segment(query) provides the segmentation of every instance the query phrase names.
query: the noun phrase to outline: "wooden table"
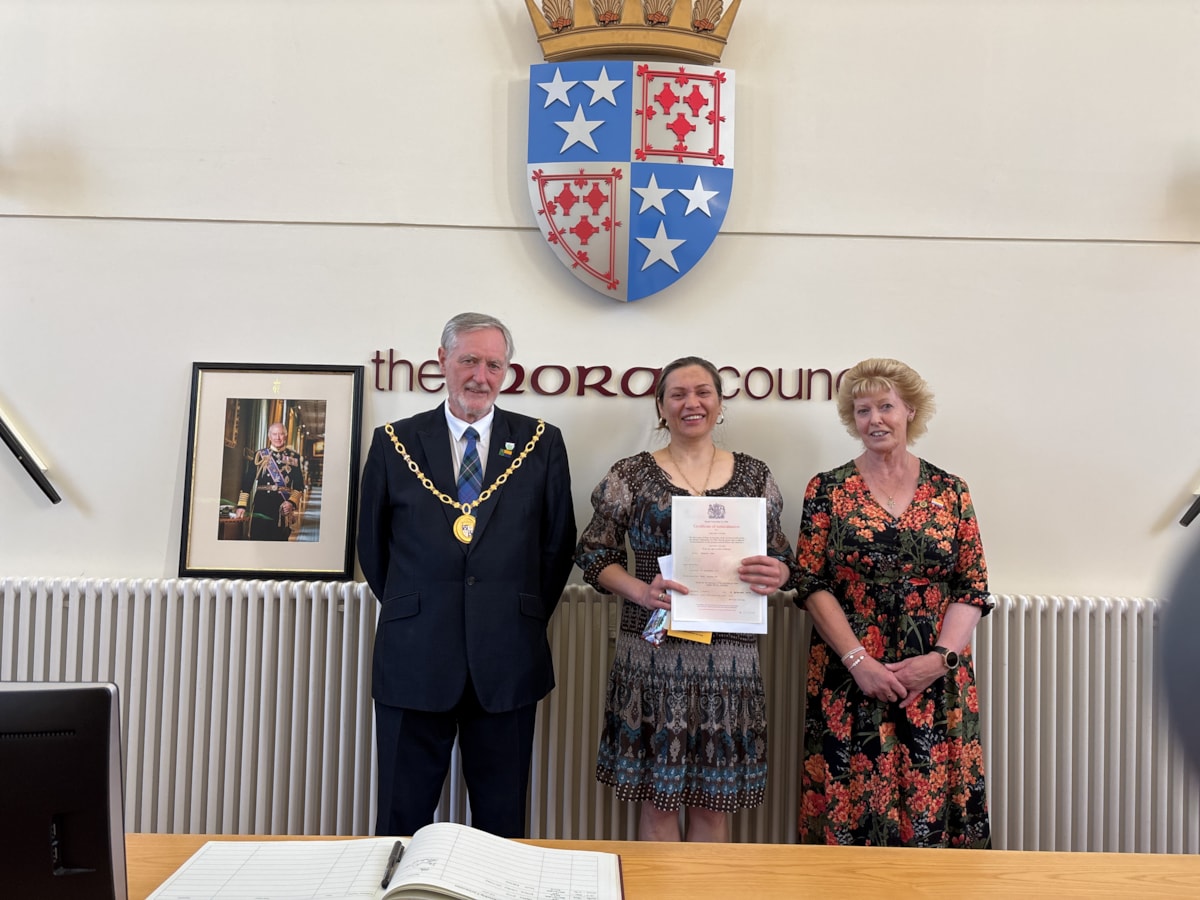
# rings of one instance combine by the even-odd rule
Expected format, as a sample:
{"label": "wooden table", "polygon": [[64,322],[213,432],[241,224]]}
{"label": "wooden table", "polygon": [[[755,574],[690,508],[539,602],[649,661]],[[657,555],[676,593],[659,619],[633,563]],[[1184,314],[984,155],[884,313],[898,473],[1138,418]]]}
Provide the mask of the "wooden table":
{"label": "wooden table", "polygon": [[[1200,857],[1190,855],[939,850],[747,844],[661,844],[614,841],[532,841],[541,846],[599,850],[620,854],[626,900],[695,900],[701,898],[848,900],[858,897],[924,897],[951,900],[988,898],[1167,898],[1200,897]],[[262,836],[224,836],[129,834],[126,839],[129,900],[143,900],[207,840],[272,840]]]}

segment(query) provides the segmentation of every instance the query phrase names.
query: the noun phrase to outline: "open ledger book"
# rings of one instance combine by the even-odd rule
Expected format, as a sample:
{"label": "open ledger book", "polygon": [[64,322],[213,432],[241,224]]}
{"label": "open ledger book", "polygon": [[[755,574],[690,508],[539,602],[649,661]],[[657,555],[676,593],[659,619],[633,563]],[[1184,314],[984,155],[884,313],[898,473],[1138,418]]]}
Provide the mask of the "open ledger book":
{"label": "open ledger book", "polygon": [[149,900],[367,900],[509,900],[619,900],[623,897],[619,857],[613,853],[533,847],[450,822],[424,826],[409,840],[386,890],[380,885],[395,838],[291,841],[212,841],[205,845],[150,896]]}

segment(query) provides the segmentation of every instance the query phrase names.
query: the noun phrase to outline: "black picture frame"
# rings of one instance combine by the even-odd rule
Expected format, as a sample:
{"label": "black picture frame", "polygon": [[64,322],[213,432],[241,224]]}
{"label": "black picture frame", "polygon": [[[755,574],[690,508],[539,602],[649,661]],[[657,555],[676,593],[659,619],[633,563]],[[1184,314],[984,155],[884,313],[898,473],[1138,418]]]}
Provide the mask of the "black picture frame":
{"label": "black picture frame", "polygon": [[[353,577],[354,537],[357,514],[364,366],[194,362],[192,372],[179,569],[180,577],[275,578],[298,580],[348,580]],[[269,452],[281,435],[284,442]]]}

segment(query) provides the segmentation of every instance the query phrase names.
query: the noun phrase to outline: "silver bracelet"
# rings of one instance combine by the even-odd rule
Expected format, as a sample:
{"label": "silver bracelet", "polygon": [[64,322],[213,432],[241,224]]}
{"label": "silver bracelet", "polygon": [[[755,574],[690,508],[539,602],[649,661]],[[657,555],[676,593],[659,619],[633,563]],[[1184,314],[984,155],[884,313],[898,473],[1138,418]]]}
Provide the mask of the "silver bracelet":
{"label": "silver bracelet", "polygon": [[865,648],[860,644],[849,651],[841,657],[841,661],[844,663],[853,655],[860,652],[865,653]]}
{"label": "silver bracelet", "polygon": [[848,671],[853,671],[854,668],[864,661],[866,657],[865,652],[864,654],[855,659],[848,667]]}

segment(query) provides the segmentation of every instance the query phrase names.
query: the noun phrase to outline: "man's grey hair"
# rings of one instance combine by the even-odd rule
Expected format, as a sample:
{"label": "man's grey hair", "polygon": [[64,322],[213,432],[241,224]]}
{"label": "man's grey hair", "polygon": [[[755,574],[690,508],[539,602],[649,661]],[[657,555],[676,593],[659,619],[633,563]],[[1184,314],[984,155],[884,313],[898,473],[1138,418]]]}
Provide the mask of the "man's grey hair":
{"label": "man's grey hair", "polygon": [[467,312],[456,315],[447,322],[443,330],[441,338],[441,346],[448,354],[457,342],[461,334],[491,328],[498,329],[503,335],[506,345],[506,364],[511,362],[515,349],[511,334],[505,325],[495,317],[481,313]]}

